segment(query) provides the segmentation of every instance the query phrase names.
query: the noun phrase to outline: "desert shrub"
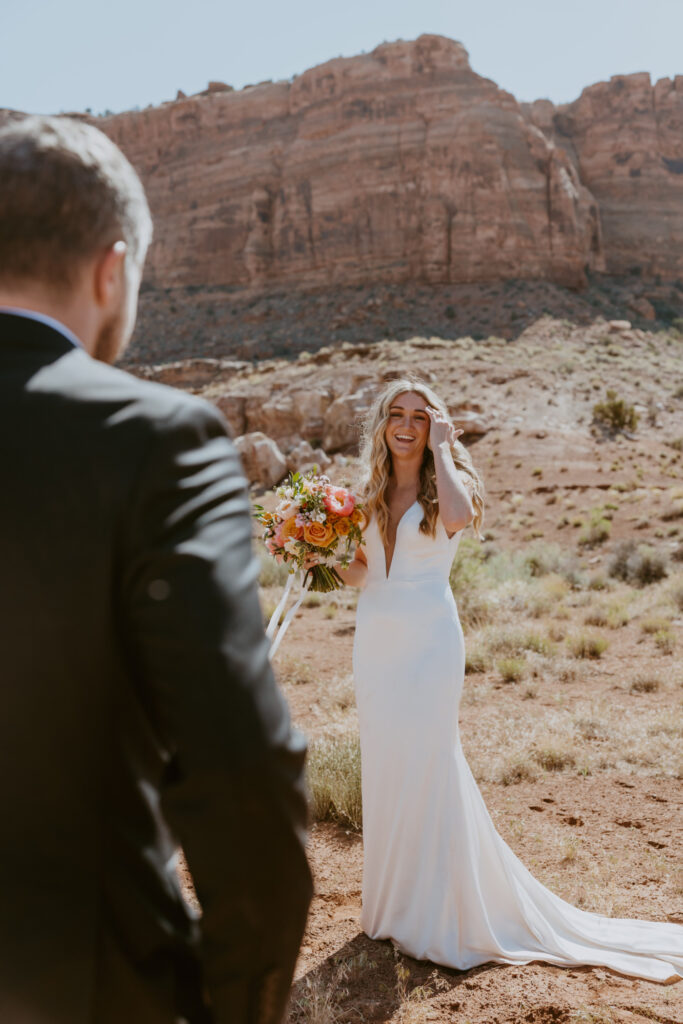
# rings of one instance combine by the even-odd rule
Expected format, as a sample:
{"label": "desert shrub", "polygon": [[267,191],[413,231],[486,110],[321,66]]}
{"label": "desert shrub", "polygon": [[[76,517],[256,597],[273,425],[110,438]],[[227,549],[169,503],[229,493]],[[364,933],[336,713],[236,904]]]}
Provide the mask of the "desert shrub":
{"label": "desert shrub", "polygon": [[464,537],[458,547],[457,557],[451,569],[449,581],[452,590],[456,597],[464,591],[480,584],[485,574],[485,564],[486,557],[485,550],[481,543],[471,537]]}
{"label": "desert shrub", "polygon": [[499,660],[496,665],[498,671],[504,682],[516,682],[523,678],[526,671],[526,663],[523,658],[516,658],[512,657]]}
{"label": "desert shrub", "polygon": [[646,693],[655,692],[661,687],[661,681],[659,677],[654,675],[642,673],[638,675],[632,680],[630,688],[632,693]]}
{"label": "desert shrub", "polygon": [[360,752],[360,741],[358,735],[325,738],[312,744],[308,759],[308,783],[313,820],[332,820],[359,830],[362,826],[361,767]]}
{"label": "desert shrub", "polygon": [[539,766],[547,771],[561,771],[567,768],[572,767],[576,764],[576,759],[574,754],[569,750],[551,745],[547,745],[533,750],[533,758]]}
{"label": "desert shrub", "polygon": [[627,625],[630,620],[631,616],[629,612],[625,606],[619,602],[613,602],[608,609],[607,618],[607,626],[612,629],[619,629]]}
{"label": "desert shrub", "polygon": [[664,578],[668,573],[666,556],[645,545],[637,545],[634,540],[627,540],[620,543],[615,550],[608,564],[608,572],[610,576],[638,586],[645,586]]}
{"label": "desert shrub", "polygon": [[670,624],[670,620],[661,616],[650,616],[642,620],[641,625],[641,631],[646,634],[655,634],[668,628]]}
{"label": "desert shrub", "polygon": [[663,654],[672,654],[675,646],[675,638],[673,632],[668,629],[659,629],[654,635],[654,640],[656,645]]}
{"label": "desert shrub", "polygon": [[516,784],[525,781],[534,781],[537,777],[537,773],[533,765],[528,759],[521,757],[514,757],[506,764],[502,768],[498,774],[496,781],[505,786]]}
{"label": "desert shrub", "polygon": [[579,733],[584,740],[593,741],[599,741],[606,740],[609,735],[609,731],[605,723],[598,719],[591,717],[578,717],[575,722],[576,728]]}
{"label": "desert shrub", "polygon": [[623,398],[619,398],[616,392],[609,388],[604,402],[597,402],[593,407],[593,421],[610,430],[635,430],[638,425],[638,415],[634,407],[626,402]]}
{"label": "desert shrub", "polygon": [[672,522],[683,518],[683,501],[679,500],[674,502],[671,506],[662,513],[660,517],[663,522]]}
{"label": "desert shrub", "polygon": [[488,651],[497,654],[502,654],[511,658],[518,657],[526,651],[532,651],[547,656],[552,656],[555,652],[554,644],[544,635],[533,631],[507,630],[494,628],[488,631],[485,640]]}
{"label": "desert shrub", "polygon": [[276,661],[276,676],[281,685],[287,686],[303,684],[313,682],[317,677],[312,663],[287,653],[278,653]]}
{"label": "desert shrub", "polygon": [[674,603],[679,611],[683,611],[683,584],[677,586],[672,590],[671,597]]}
{"label": "desert shrub", "polygon": [[608,647],[608,641],[603,637],[596,635],[592,635],[581,633],[567,639],[567,644],[574,657],[579,658],[590,658],[599,659]]}
{"label": "desert shrub", "polygon": [[465,665],[465,674],[486,672],[490,667],[490,660],[486,652],[476,645],[471,645],[466,648]]}
{"label": "desert shrub", "polygon": [[586,547],[594,547],[602,543],[609,538],[611,530],[611,521],[605,517],[601,508],[595,508],[590,511],[588,523],[584,525],[578,541],[579,544]]}
{"label": "desert shrub", "polygon": [[260,565],[259,583],[261,587],[283,587],[287,581],[289,574],[287,566],[283,563],[278,563],[264,548],[259,545],[258,554]]}
{"label": "desert shrub", "polygon": [[589,611],[584,618],[584,624],[597,627],[606,627],[609,623],[609,617],[608,612],[604,607],[599,607]]}

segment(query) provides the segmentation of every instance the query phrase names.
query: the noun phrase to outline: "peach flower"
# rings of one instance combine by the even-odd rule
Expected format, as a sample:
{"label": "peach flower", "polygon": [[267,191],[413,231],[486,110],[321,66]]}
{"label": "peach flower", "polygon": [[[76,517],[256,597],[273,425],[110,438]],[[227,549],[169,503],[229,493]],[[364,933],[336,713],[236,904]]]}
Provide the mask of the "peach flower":
{"label": "peach flower", "polygon": [[336,537],[334,530],[331,525],[325,523],[311,522],[306,525],[303,530],[304,540],[309,543],[321,547],[328,547]]}
{"label": "peach flower", "polygon": [[290,539],[299,540],[303,537],[303,531],[302,527],[298,526],[294,517],[290,517],[285,519],[280,528],[281,535],[283,539],[283,543]]}
{"label": "peach flower", "polygon": [[364,511],[356,507],[351,514],[350,518],[352,523],[358,526],[363,531],[367,525],[367,517],[364,512]]}
{"label": "peach flower", "polygon": [[323,502],[328,511],[341,517],[348,516],[353,510],[355,502],[355,497],[345,488],[330,486],[326,487]]}
{"label": "peach flower", "polygon": [[351,528],[351,520],[346,517],[338,519],[334,524],[334,530],[338,537],[343,537],[347,535]]}

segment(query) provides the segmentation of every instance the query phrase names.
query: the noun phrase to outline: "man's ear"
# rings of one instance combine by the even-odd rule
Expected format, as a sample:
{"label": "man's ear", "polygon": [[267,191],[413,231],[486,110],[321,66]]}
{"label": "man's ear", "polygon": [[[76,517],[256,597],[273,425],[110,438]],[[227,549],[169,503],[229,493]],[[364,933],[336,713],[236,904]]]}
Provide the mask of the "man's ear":
{"label": "man's ear", "polygon": [[121,295],[125,290],[125,262],[127,250],[127,246],[124,241],[118,240],[102,252],[95,265],[93,283],[95,300],[100,307],[105,309],[119,304]]}

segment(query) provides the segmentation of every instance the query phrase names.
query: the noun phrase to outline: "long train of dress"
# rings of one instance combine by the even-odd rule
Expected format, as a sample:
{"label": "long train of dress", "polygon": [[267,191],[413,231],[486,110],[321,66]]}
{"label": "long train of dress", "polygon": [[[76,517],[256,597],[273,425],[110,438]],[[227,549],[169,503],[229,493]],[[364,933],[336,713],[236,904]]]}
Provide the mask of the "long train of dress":
{"label": "long train of dress", "polygon": [[423,509],[416,501],[399,522],[393,561],[387,575],[383,543],[374,520],[365,531],[369,578],[359,600],[354,651],[354,673],[361,737],[364,849],[362,929],[373,939],[390,938],[409,956],[464,970],[486,962],[524,963],[539,960],[558,965],[602,965],[628,975],[661,982],[683,976],[683,925],[607,918],[575,908],[539,884],[497,833],[462,751],[457,713],[464,680],[464,640],[448,578],[460,534],[450,538],[439,520],[435,540],[418,531]]}

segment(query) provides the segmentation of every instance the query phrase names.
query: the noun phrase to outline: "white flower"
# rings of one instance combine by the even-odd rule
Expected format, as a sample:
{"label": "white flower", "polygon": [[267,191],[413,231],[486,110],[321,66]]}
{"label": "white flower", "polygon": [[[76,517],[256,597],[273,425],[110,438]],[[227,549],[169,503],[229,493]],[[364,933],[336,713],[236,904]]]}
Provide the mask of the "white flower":
{"label": "white flower", "polygon": [[290,554],[298,556],[298,542],[295,538],[290,538],[285,542],[284,546],[284,550]]}

